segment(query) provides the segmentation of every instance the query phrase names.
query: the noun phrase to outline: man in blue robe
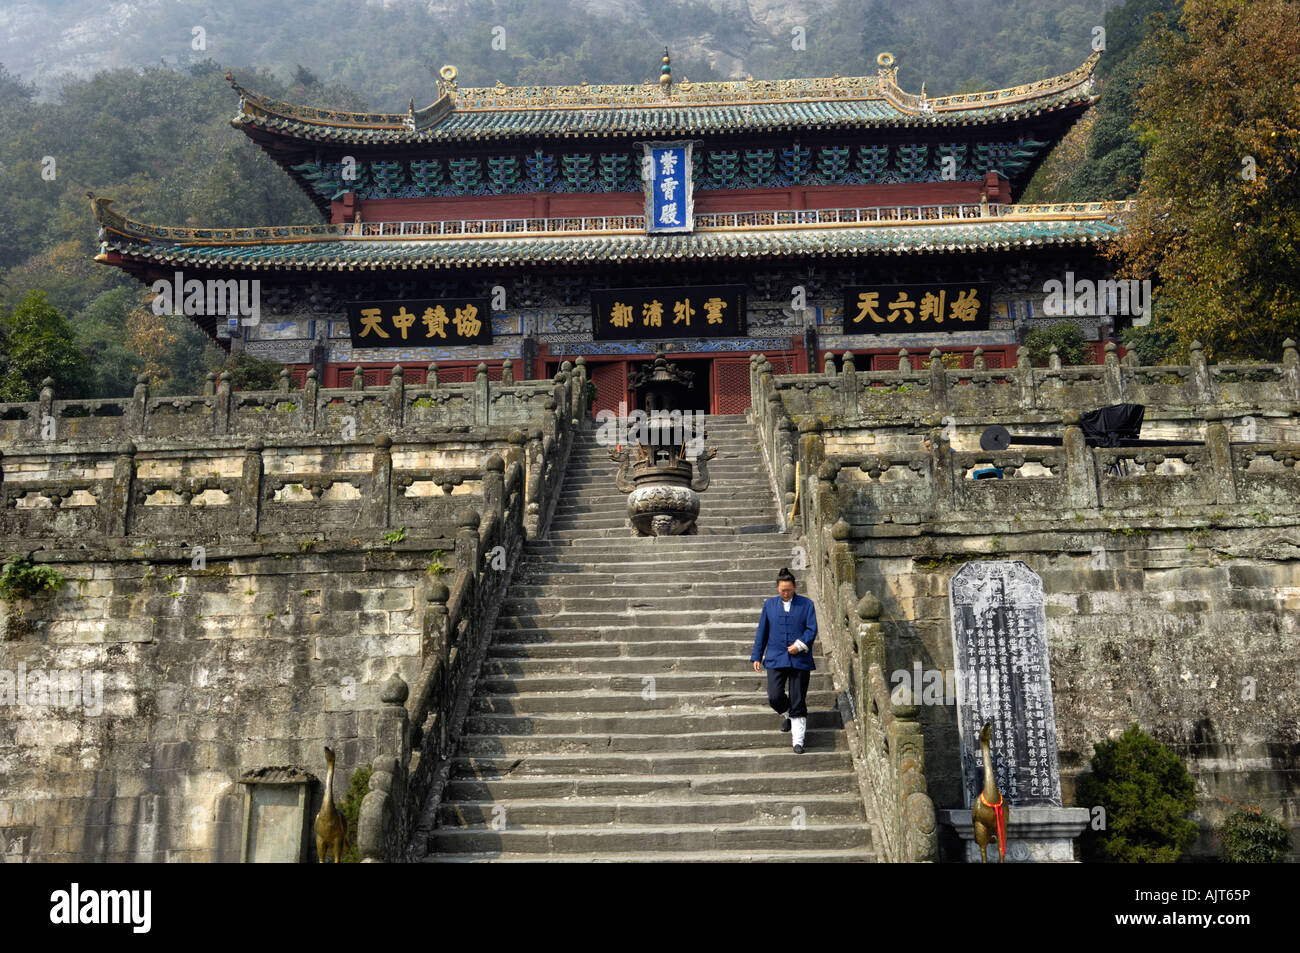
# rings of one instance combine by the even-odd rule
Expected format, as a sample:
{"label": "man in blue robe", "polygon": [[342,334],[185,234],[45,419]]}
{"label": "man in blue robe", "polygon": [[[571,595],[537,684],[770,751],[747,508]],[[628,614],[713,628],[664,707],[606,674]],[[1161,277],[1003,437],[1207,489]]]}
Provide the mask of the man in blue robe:
{"label": "man in blue robe", "polygon": [[767,670],[769,703],[776,712],[783,715],[781,731],[791,731],[795,753],[803,753],[807,718],[806,698],[811,672],[815,669],[811,649],[817,630],[815,609],[811,599],[796,594],[794,577],[787,567],[778,573],[778,596],[765,600],[758,625],[751,658],[755,671]]}

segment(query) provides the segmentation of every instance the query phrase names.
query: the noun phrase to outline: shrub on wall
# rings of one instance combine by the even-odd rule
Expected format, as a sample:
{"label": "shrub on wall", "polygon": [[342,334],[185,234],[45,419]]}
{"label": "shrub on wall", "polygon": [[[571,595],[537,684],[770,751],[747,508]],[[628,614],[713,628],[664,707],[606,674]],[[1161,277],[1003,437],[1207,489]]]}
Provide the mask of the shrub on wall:
{"label": "shrub on wall", "polygon": [[1073,321],[1064,321],[1046,327],[1033,330],[1026,337],[1022,346],[1028,351],[1031,363],[1035,366],[1047,366],[1050,355],[1050,348],[1055,344],[1063,365],[1094,364],[1092,346],[1084,339],[1082,329]]}
{"label": "shrub on wall", "polygon": [[1178,756],[1133,724],[1120,738],[1095,744],[1090,773],[1079,776],[1076,803],[1088,807],[1102,806],[1105,813],[1105,829],[1086,831],[1080,842],[1084,860],[1096,862],[1174,862],[1196,838],[1199,826],[1187,817],[1196,807],[1194,783]]}
{"label": "shrub on wall", "polygon": [[7,560],[0,571],[0,598],[11,603],[23,598],[28,598],[40,592],[56,590],[65,585],[65,578],[57,569],[46,565],[34,565],[27,556],[14,555]]}
{"label": "shrub on wall", "polygon": [[280,373],[284,366],[279,362],[258,358],[242,351],[232,354],[223,370],[231,373],[231,383],[236,389],[256,391],[276,389],[279,385]]}
{"label": "shrub on wall", "polygon": [[1219,833],[1223,843],[1223,860],[1232,863],[1278,863],[1283,861],[1291,846],[1291,833],[1288,827],[1254,805],[1240,808],[1227,818]]}
{"label": "shrub on wall", "polygon": [[346,797],[339,809],[347,824],[346,838],[342,858],[343,863],[359,863],[358,832],[361,803],[367,793],[372,770],[370,765],[366,764],[359,767],[353,772]]}

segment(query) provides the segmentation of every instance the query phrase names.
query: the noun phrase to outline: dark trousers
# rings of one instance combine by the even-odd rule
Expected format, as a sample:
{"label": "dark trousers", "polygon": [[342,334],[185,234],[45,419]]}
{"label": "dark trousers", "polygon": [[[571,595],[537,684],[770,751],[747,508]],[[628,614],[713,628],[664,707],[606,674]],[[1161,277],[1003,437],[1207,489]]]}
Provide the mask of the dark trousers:
{"label": "dark trousers", "polygon": [[[767,668],[768,699],[771,706],[778,714],[787,714],[791,717],[803,717],[807,715],[806,698],[811,671],[786,666],[785,668]],[[786,688],[787,680],[789,684],[789,693],[787,698]]]}

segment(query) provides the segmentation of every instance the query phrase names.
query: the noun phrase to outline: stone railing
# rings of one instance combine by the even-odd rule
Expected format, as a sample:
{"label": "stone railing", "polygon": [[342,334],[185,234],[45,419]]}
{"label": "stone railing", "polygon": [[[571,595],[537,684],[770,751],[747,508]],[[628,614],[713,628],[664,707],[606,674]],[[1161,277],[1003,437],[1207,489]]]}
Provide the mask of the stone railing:
{"label": "stone railing", "polygon": [[977,348],[974,369],[944,368],[940,350],[933,349],[927,362],[900,351],[899,370],[858,372],[851,354],[845,354],[838,374],[829,354],[824,373],[775,376],[771,395],[759,390],[760,365],[755,364],[751,380],[751,406],[769,428],[776,422],[767,409],[773,395],[790,418],[817,417],[852,427],[883,422],[949,416],[990,422],[999,417],[1079,411],[1125,402],[1158,407],[1178,417],[1180,409],[1204,414],[1216,408],[1224,416],[1300,416],[1300,358],[1294,341],[1287,340],[1280,364],[1208,365],[1199,344],[1193,343],[1189,366],[1139,366],[1132,351],[1119,361],[1114,343],[1108,343],[1103,364],[1065,367],[1054,353],[1047,368],[1031,368],[1024,348],[1015,368],[987,369]]}
{"label": "stone railing", "polygon": [[[891,704],[881,673],[885,665],[885,644],[878,619],[881,605],[873,595],[857,598],[855,563],[838,498],[821,480],[803,480],[804,469],[820,475],[827,466],[824,444],[815,422],[803,428],[796,445],[790,420],[784,415],[773,431],[760,430],[764,456],[780,487],[792,487],[795,459],[800,463],[801,498],[794,529],[807,540],[812,581],[823,615],[821,630],[837,687],[842,687],[851,709],[847,715],[859,728],[850,734],[850,745],[865,794],[870,800],[883,858],[897,863],[937,860],[937,839],[934,807],[925,790],[923,741],[915,707]],[[770,373],[764,383],[771,394]]]}
{"label": "stone railing", "polygon": [[153,397],[142,378],[131,398],[111,399],[56,400],[51,381],[47,379],[36,402],[0,404],[0,449],[27,443],[48,445],[114,443],[146,437],[165,439],[227,435],[251,437],[341,434],[378,435],[449,427],[526,426],[543,416],[548,401],[557,400],[561,386],[569,388],[572,400],[582,401],[587,377],[584,359],[579,356],[576,368],[565,365],[553,380],[489,382],[485,363],[478,366],[474,383],[437,384],[436,364],[430,366],[428,386],[407,387],[401,366],[393,368],[390,384],[366,388],[361,374],[356,375],[353,387],[320,388],[314,370],[307,372],[303,388],[291,391],[287,369],[281,373],[280,388],[270,391],[234,391],[229,374],[211,375],[204,395]]}
{"label": "stone railing", "polygon": [[[995,372],[944,369],[937,352],[926,369],[857,374],[849,363],[843,374],[773,376],[770,364],[759,354],[751,358],[752,416],[790,528],[807,539],[812,581],[824,613],[828,655],[838,686],[846,690],[860,729],[850,735],[865,791],[874,805],[883,856],[891,861],[935,858],[935,816],[925,779],[924,748],[916,709],[908,698],[891,699],[882,674],[887,671],[879,602],[871,593],[858,600],[853,543],[868,527],[894,523],[903,534],[916,524],[972,526],[971,531],[1001,532],[1009,520],[1060,520],[1063,512],[1075,511],[1075,519],[1176,508],[1229,513],[1246,521],[1262,511],[1300,510],[1300,443],[1232,441],[1227,424],[1241,413],[1266,414],[1292,423],[1297,416],[1295,348],[1289,341],[1282,364],[1208,369],[1195,351],[1189,368],[1138,368],[1111,360],[1098,368],[1026,368]],[[1146,386],[1143,375],[1156,375],[1157,386],[1199,396],[1169,415],[1202,444],[1166,447],[1090,448],[1084,439],[1076,410],[1051,408],[1100,406],[1137,396],[1126,388]],[[1063,434],[1061,447],[1026,446],[1002,451],[953,451],[949,442],[957,424],[977,425],[996,419]],[[1005,377],[1007,399],[965,405],[951,395],[992,374]],[[869,437],[866,449],[827,453],[830,434]],[[974,479],[977,469],[1000,469],[1000,479]],[[818,387],[829,390],[819,401],[809,399]],[[1065,390],[1071,399],[1042,396]]]}
{"label": "stone railing", "polygon": [[530,439],[526,453],[516,440],[505,454],[489,457],[482,478],[482,498],[478,509],[467,508],[458,513],[454,553],[454,574],[449,585],[435,583],[429,591],[423,629],[421,672],[412,688],[395,676],[385,685],[377,728],[378,752],[359,820],[359,850],[363,862],[404,860],[418,839],[427,835],[425,821],[436,809],[460,727],[467,713],[473,685],[513,569],[521,557],[524,540],[543,531],[550,513],[542,509],[556,497],[575,433],[587,420],[586,398],[569,400],[568,371],[561,371],[560,400],[552,406],[536,440]]}

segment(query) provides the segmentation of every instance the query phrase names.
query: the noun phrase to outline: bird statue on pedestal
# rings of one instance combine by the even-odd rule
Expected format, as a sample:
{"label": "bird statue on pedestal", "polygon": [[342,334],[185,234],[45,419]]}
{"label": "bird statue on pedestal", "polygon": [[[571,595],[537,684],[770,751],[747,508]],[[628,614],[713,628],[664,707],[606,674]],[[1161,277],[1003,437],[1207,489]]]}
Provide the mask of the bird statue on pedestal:
{"label": "bird statue on pedestal", "polygon": [[1009,817],[1009,806],[998,789],[993,769],[990,744],[991,734],[991,722],[986,722],[980,732],[981,749],[984,773],[983,788],[972,809],[972,817],[975,841],[979,847],[982,863],[987,863],[986,849],[991,837],[996,837],[999,849],[999,863],[1005,862],[1006,846],[1006,834]]}
{"label": "bird statue on pedestal", "polygon": [[335,771],[335,753],[327,745],[324,749],[327,762],[326,783],[322,807],[315,820],[314,826],[318,858],[318,862],[325,863],[327,852],[331,853],[335,864],[340,863],[346,840],[347,824],[346,820],[336,808],[333,799],[333,787]]}

